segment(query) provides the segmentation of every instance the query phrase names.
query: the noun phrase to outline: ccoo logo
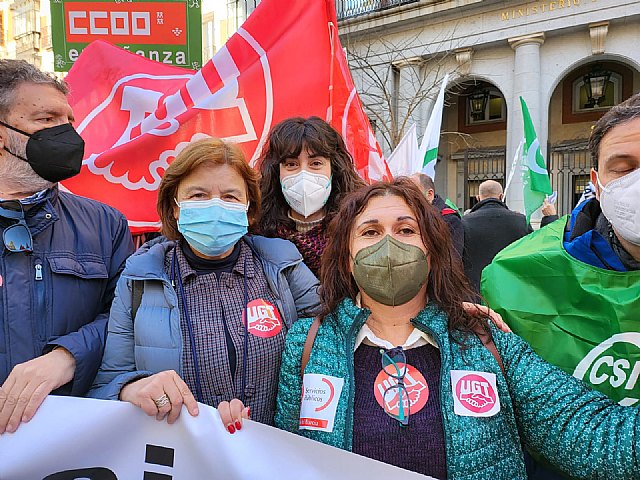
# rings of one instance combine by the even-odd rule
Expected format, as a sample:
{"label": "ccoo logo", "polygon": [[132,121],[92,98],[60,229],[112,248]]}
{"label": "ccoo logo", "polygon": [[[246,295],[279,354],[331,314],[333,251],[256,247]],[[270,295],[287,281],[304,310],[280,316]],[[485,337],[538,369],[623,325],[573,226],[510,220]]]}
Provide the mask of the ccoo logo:
{"label": "ccoo logo", "polygon": [[597,390],[601,391],[622,405],[629,406],[637,404],[640,399],[640,385],[637,380],[640,375],[640,332],[625,332],[614,335],[594,348],[582,359],[573,372],[573,376],[590,384]]}

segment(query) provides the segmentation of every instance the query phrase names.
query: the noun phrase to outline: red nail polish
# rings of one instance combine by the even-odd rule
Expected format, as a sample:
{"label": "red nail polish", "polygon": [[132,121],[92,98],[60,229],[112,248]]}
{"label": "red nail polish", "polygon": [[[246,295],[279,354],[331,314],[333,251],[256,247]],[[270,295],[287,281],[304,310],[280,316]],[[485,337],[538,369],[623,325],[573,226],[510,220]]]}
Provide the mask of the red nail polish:
{"label": "red nail polish", "polygon": [[235,423],[235,427],[237,430],[241,430],[242,426],[242,425],[240,421],[236,421]]}
{"label": "red nail polish", "polygon": [[230,434],[236,433],[235,432],[236,430],[233,424],[229,424],[227,428]]}
{"label": "red nail polish", "polygon": [[251,412],[251,410],[249,406],[247,409],[247,414],[250,418]]}

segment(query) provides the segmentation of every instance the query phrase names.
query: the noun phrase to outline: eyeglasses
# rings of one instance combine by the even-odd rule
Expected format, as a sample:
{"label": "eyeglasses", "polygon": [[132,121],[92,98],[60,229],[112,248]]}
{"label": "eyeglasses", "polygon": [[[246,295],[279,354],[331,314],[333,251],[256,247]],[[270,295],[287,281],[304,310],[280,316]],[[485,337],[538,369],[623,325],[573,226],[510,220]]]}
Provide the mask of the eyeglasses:
{"label": "eyeglasses", "polygon": [[18,220],[18,222],[4,229],[3,234],[3,238],[4,246],[11,252],[33,252],[33,239],[30,231],[26,223],[24,210],[22,205],[19,201],[13,200],[0,202],[0,217]]}
{"label": "eyeglasses", "polygon": [[383,407],[385,412],[393,418],[399,421],[402,426],[407,426],[410,413],[410,402],[409,395],[404,383],[404,378],[407,372],[407,365],[405,353],[401,346],[388,350],[380,349],[382,366],[383,371],[398,382],[389,386],[383,393]]}

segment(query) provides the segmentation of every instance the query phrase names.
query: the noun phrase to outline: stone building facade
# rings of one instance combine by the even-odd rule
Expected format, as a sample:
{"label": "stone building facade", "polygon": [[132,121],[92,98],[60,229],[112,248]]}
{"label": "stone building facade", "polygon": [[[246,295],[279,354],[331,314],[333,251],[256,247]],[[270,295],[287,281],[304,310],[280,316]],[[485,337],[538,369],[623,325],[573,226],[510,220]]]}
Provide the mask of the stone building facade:
{"label": "stone building facade", "polygon": [[[512,170],[513,159],[523,136],[523,123],[519,97],[523,97],[528,105],[549,170],[553,188],[558,191],[558,209],[561,214],[570,212],[588,179],[590,159],[585,146],[592,124],[612,105],[620,102],[640,90],[640,2],[633,0],[596,0],[516,1],[470,0],[444,1],[418,0],[359,1],[345,0],[337,3],[342,43],[352,57],[375,50],[375,68],[379,73],[390,68],[395,73],[387,90],[401,104],[392,106],[402,112],[402,101],[413,97],[417,75],[427,80],[429,86],[440,83],[446,72],[450,72],[436,174],[436,188],[464,209],[474,204],[479,182],[491,178],[506,183]],[[437,89],[410,114],[420,133],[424,130]],[[516,211],[522,207],[522,186],[519,174],[514,174],[506,199]],[[356,85],[366,84],[367,69],[352,68]],[[392,51],[394,45],[402,45],[402,61],[397,62],[398,52]],[[368,105],[370,112],[384,105]],[[598,98],[598,85],[605,88]]]}

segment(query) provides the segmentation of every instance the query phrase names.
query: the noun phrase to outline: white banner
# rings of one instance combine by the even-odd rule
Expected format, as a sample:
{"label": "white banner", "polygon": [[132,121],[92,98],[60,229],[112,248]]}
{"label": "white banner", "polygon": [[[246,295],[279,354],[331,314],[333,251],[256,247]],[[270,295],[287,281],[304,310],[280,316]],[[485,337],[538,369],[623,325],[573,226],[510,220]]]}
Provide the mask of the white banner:
{"label": "white banner", "polygon": [[144,480],[275,479],[283,480],[322,479],[362,479],[389,478],[403,480],[430,478],[338,449],[252,421],[245,421],[241,430],[232,435],[223,428],[216,409],[200,404],[198,417],[191,417],[184,409],[178,421],[172,425],[157,421],[132,405],[123,402],[51,396],[43,404],[33,420],[21,426],[16,433],[0,435],[0,480]]}

